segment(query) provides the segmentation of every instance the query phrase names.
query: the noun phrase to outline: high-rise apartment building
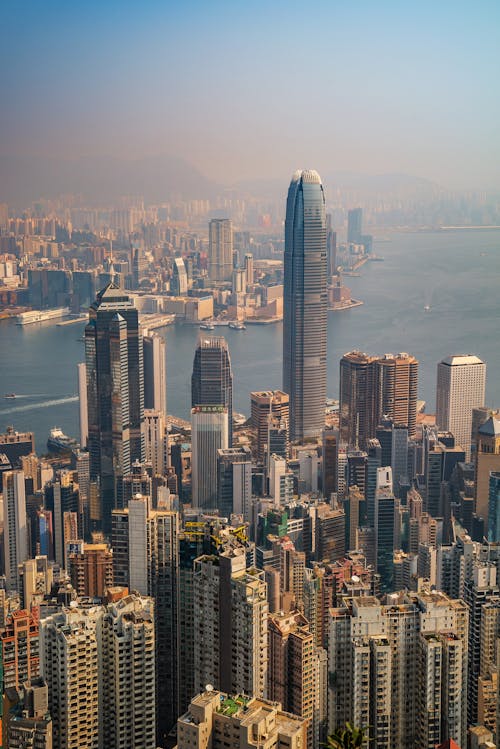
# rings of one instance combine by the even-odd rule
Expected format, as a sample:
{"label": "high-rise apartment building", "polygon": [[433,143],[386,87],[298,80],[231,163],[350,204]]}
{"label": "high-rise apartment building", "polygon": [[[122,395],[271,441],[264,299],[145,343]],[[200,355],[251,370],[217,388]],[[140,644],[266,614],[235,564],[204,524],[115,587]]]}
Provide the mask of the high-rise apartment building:
{"label": "high-rise apartment building", "polygon": [[139,328],[138,313],[129,297],[120,289],[110,282],[97,296],[89,311],[89,322],[85,329],[85,347],[86,355],[90,474],[91,481],[100,481],[102,527],[108,534],[111,529],[111,510],[121,505],[122,478],[130,472],[131,465],[135,460],[144,461],[144,441],[143,432],[144,410],[144,388],[143,343]]}
{"label": "high-rise apartment building", "polygon": [[32,613],[24,609],[16,610],[8,617],[3,631],[0,637],[1,651],[1,659],[3,670],[3,690],[12,687],[21,687],[24,682],[39,675],[40,669],[39,634],[39,622],[36,608]]}
{"label": "high-rise apartment building", "polygon": [[217,282],[231,281],[233,266],[233,234],[231,220],[226,218],[224,219],[212,219],[209,223],[209,276],[210,280]]}
{"label": "high-rise apartment building", "polygon": [[488,541],[492,543],[500,543],[500,471],[490,471],[489,492],[489,503],[488,524],[487,531]]}
{"label": "high-rise apartment building", "polygon": [[217,456],[219,450],[227,450],[229,445],[228,432],[228,409],[220,404],[211,406],[198,406],[192,409],[191,415],[192,431],[192,502],[194,507],[213,509],[217,507]]}
{"label": "high-rise apartment building", "polygon": [[418,361],[408,353],[390,354],[378,357],[355,351],[343,355],[340,364],[340,427],[342,441],[350,445],[358,445],[362,448],[366,447],[367,440],[375,437],[377,428],[384,418],[388,418],[396,424],[406,425],[410,437],[415,436],[418,381]]}
{"label": "high-rise apartment building", "polygon": [[395,604],[382,605],[377,598],[370,596],[344,598],[341,607],[330,609],[329,663],[329,733],[348,721],[357,726],[370,726],[370,736],[376,746],[391,748],[415,746],[431,749],[446,739],[452,738],[461,746],[465,746],[467,726],[467,631],[468,613],[466,605],[439,592],[423,589],[418,594],[400,597]]}
{"label": "high-rise apartment building", "polygon": [[266,447],[268,440],[269,420],[273,418],[279,419],[279,421],[288,423],[289,417],[289,395],[279,390],[273,391],[255,391],[250,393],[251,403],[251,418],[252,426],[257,432],[256,448],[257,454],[257,462],[262,463],[264,459]]}
{"label": "high-rise apartment building", "polygon": [[437,366],[436,417],[437,426],[443,430],[451,432],[454,436],[456,443],[466,451],[467,460],[470,456],[472,427],[472,410],[477,407],[484,406],[486,377],[486,364],[474,355],[466,354],[450,356],[441,361]]}
{"label": "high-rise apartment building", "polygon": [[7,471],[3,475],[3,491],[4,557],[4,567],[7,585],[10,590],[19,590],[19,581],[18,566],[29,557],[28,548],[28,531],[26,511],[25,482],[24,471]]}
{"label": "high-rise apartment building", "polygon": [[152,599],[129,595],[107,604],[97,625],[97,635],[100,647],[100,678],[102,690],[100,732],[100,746],[112,749],[131,747],[138,749],[155,749],[156,744],[155,642],[154,603]]}
{"label": "high-rise apartment building", "polygon": [[194,358],[191,382],[191,407],[206,406],[223,406],[227,408],[228,416],[228,447],[232,444],[233,381],[229,349],[226,341],[223,337],[207,336],[201,336],[198,341]]}
{"label": "high-rise apartment building", "polygon": [[84,544],[81,552],[70,553],[68,559],[68,572],[73,586],[79,596],[89,596],[93,598],[104,598],[107,589],[113,585],[113,554],[107,544],[99,543],[97,544]]}
{"label": "high-rise apartment building", "polygon": [[40,633],[41,673],[48,685],[49,699],[49,711],[52,717],[54,746],[60,749],[98,749],[100,745],[99,736],[99,679],[98,642],[96,634],[96,623],[102,612],[96,608],[87,611],[74,607],[62,611],[46,618],[41,622]]}
{"label": "high-rise apartment building", "polygon": [[262,571],[247,567],[245,550],[240,547],[226,549],[219,554],[202,556],[195,561],[193,582],[194,668],[194,685],[197,692],[201,691],[206,684],[211,684],[217,689],[230,687],[231,692],[263,696],[266,690],[268,661],[268,640],[267,623],[268,613],[267,588]]}
{"label": "high-rise apartment building", "polygon": [[227,749],[227,744],[233,749],[246,749],[251,746],[258,746],[264,749],[304,749],[307,745],[307,720],[284,712],[274,703],[264,699],[238,694],[231,695],[222,693],[213,689],[213,685],[208,685],[208,689],[193,697],[187,712],[177,720],[177,749],[190,749],[195,746],[199,749]]}
{"label": "high-rise apartment building", "polygon": [[377,472],[377,484],[375,494],[374,518],[375,538],[376,569],[381,578],[381,588],[385,591],[391,591],[393,580],[393,552],[398,546],[399,537],[397,524],[398,516],[398,503],[394,496],[392,481],[392,472],[390,468],[381,467]]}
{"label": "high-rise apartment building", "polygon": [[326,255],[326,221],[324,192],[319,174],[314,170],[295,171],[290,184],[287,200],[285,228],[283,357],[283,389],[290,397],[290,439],[295,440],[318,436],[325,426],[327,324]]}
{"label": "high-rise apartment building", "polygon": [[488,526],[490,510],[490,473],[500,471],[500,419],[491,415],[477,430],[477,436],[476,449],[473,455],[475,466],[475,508],[476,514],[484,519],[486,528]]}
{"label": "high-rise apartment building", "polygon": [[151,596],[155,602],[155,627],[157,683],[156,703],[157,711],[157,743],[161,744],[175,723],[178,712],[179,598],[179,550],[178,545],[179,519],[178,512],[151,508],[149,498],[138,495],[130,500],[126,509],[112,512],[112,541],[115,584],[126,586],[144,596]]}

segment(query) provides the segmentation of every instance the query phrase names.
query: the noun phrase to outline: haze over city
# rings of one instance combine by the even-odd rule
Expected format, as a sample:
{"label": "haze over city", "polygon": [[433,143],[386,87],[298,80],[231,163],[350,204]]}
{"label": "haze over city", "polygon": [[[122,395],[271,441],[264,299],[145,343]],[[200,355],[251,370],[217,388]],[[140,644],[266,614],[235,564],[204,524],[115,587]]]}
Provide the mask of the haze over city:
{"label": "haze over city", "polygon": [[[85,159],[73,169],[84,170],[87,158],[94,174],[106,174],[106,158],[135,159],[165,155],[182,159],[210,179],[225,185],[254,178],[279,179],[283,185],[297,166],[315,165],[326,176],[345,172],[372,175],[395,173],[426,178],[448,189],[499,189],[498,175],[500,98],[495,95],[500,60],[498,3],[346,3],[322,1],[310,4],[249,2],[173,2],[3,3],[4,36],[0,53],[2,88],[2,132],[0,140],[0,200],[11,200],[19,163],[28,177],[41,157],[47,194],[54,188],[72,190],[71,178],[57,179],[64,168],[60,162]],[[154,175],[154,157],[143,168]]]}

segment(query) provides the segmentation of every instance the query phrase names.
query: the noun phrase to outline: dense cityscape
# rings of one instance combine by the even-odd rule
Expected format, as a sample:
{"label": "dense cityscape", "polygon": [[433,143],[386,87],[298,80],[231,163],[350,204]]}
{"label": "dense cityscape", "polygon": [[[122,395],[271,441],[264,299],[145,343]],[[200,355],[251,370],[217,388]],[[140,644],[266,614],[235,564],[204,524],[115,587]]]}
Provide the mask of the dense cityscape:
{"label": "dense cityscape", "polygon": [[[34,433],[9,424],[0,438],[0,485],[3,501],[1,628],[3,746],[65,749],[91,747],[287,747],[313,749],[339,738],[341,730],[361,731],[361,745],[380,748],[453,746],[492,749],[499,735],[500,597],[500,412],[485,405],[486,363],[471,352],[444,353],[436,369],[436,414],[428,413],[419,397],[419,360],[410,352],[346,351],[339,364],[339,398],[327,398],[327,315],[358,305],[344,282],[367,262],[380,261],[360,207],[328,214],[321,177],[313,170],[294,173],[287,195],[283,237],[277,228],[280,217],[258,212],[245,220],[246,205],[189,205],[197,215],[174,216],[171,204],[151,209],[138,202],[102,213],[39,204],[18,218],[5,205],[0,219],[2,324],[19,327],[49,325],[82,329],[82,360],[77,366],[79,423],[71,436],[52,428],[45,448],[35,452]],[[241,331],[265,325],[283,325],[282,388],[251,391],[249,418],[233,409],[233,371],[225,330]],[[200,328],[190,371],[191,419],[180,418],[169,394],[166,345],[170,325]],[[4,399],[17,403],[19,393],[5,392]]]}

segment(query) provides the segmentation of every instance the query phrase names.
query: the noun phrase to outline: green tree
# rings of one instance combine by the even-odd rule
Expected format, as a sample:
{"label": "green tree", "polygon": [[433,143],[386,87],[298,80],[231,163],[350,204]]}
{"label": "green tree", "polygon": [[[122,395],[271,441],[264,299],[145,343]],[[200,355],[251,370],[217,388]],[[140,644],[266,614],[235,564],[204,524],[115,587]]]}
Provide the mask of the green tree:
{"label": "green tree", "polygon": [[348,722],[344,728],[338,728],[332,735],[328,736],[327,741],[324,745],[328,749],[357,749],[363,746],[363,744],[368,737],[365,729],[354,727]]}

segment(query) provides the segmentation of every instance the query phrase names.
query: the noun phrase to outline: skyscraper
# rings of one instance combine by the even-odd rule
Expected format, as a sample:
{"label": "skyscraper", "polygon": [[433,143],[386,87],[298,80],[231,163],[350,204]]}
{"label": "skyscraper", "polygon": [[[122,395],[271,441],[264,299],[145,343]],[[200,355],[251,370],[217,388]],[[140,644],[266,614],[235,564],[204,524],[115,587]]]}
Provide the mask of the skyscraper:
{"label": "skyscraper", "polygon": [[209,223],[209,274],[210,280],[218,282],[225,281],[231,281],[233,266],[233,236],[231,220],[226,218],[224,219],[212,219]]}
{"label": "skyscraper", "polygon": [[437,425],[443,430],[452,432],[456,441],[466,452],[467,460],[470,456],[472,424],[472,409],[484,405],[486,377],[486,364],[474,355],[454,355],[446,358],[437,365],[436,418]]}
{"label": "skyscraper", "polygon": [[226,407],[228,411],[228,446],[232,445],[232,417],[233,381],[230,356],[228,346],[224,337],[216,337],[202,336],[198,341],[194,358],[191,385],[191,404],[193,409],[199,406],[219,405]]}
{"label": "skyscraper", "polygon": [[143,336],[144,387],[144,408],[162,412],[166,417],[167,409],[166,374],[166,344],[165,339],[155,333]]}
{"label": "skyscraper", "polygon": [[249,446],[243,446],[235,448],[221,449],[217,451],[217,507],[222,516],[229,518],[232,513],[242,515],[246,521],[251,519],[251,501],[252,493],[251,476],[252,472],[251,453]]}
{"label": "skyscraper", "polygon": [[227,408],[220,406],[199,406],[192,409],[192,506],[208,509],[213,509],[217,507],[217,454],[220,449],[224,450],[228,448],[228,415]]}
{"label": "skyscraper", "polygon": [[362,229],[362,208],[348,210],[348,218],[347,239],[348,243],[352,243],[357,244],[361,243]]}
{"label": "skyscraper", "polygon": [[3,474],[3,487],[4,499],[3,503],[4,523],[4,565],[7,587],[11,590],[19,590],[19,576],[18,565],[25,561],[29,556],[28,549],[28,530],[26,512],[25,485],[24,471],[10,471]]}
{"label": "skyscraper", "polygon": [[292,178],[288,192],[285,227],[283,361],[283,390],[290,395],[290,439],[296,440],[319,435],[323,429],[325,420],[327,316],[326,268],[326,224],[324,191],[319,174],[312,170],[296,171]]}
{"label": "skyscraper", "polygon": [[257,431],[257,460],[260,464],[265,458],[266,443],[269,447],[268,441],[269,433],[269,421],[270,417],[275,417],[280,420],[288,423],[289,415],[289,395],[279,390],[273,391],[255,391],[250,393],[251,401],[251,415],[252,425]]}
{"label": "skyscraper", "polygon": [[85,341],[87,380],[88,420],[88,444],[90,456],[90,480],[100,480],[101,502],[101,521],[103,529],[109,533],[111,525],[111,510],[121,504],[121,482],[123,477],[129,473],[132,462],[136,460],[144,461],[144,439],[143,435],[144,399],[143,343],[139,328],[138,313],[129,297],[119,288],[110,282],[97,296],[89,311],[89,322],[85,329]]}

